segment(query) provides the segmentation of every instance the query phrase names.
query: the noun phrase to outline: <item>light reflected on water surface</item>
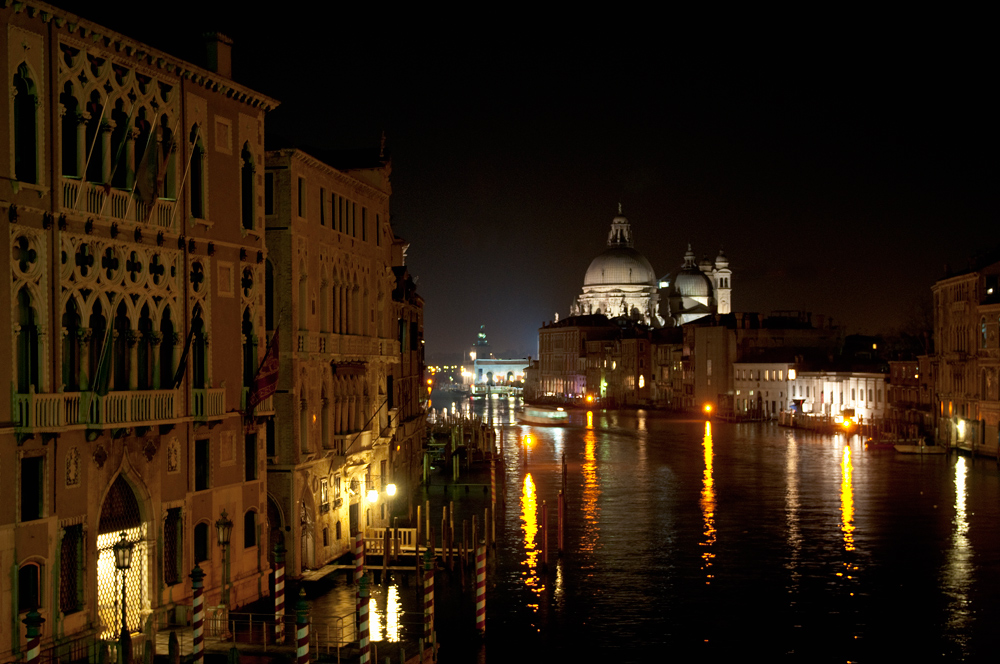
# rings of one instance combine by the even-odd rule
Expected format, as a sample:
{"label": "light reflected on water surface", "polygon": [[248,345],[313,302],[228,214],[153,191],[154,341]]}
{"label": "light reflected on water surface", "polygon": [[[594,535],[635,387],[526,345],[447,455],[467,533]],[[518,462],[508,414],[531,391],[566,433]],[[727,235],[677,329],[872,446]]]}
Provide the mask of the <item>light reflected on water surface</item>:
{"label": "light reflected on water surface", "polygon": [[706,421],[703,442],[703,450],[705,467],[703,477],[700,503],[704,525],[704,540],[700,545],[706,548],[701,555],[702,565],[706,578],[706,584],[710,584],[713,577],[710,569],[715,555],[712,548],[716,540],[715,516],[716,502],[713,474],[713,446],[711,422]]}

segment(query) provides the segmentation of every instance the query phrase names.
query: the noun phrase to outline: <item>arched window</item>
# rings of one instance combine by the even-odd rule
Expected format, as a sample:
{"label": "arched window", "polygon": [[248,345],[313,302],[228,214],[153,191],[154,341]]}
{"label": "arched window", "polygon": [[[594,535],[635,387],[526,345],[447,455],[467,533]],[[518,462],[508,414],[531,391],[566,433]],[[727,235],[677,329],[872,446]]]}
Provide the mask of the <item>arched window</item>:
{"label": "arched window", "polygon": [[63,335],[63,385],[65,391],[78,391],[80,387],[80,326],[81,318],[77,308],[76,301],[71,297],[67,302],[62,319]]}
{"label": "arched window", "polygon": [[243,315],[242,325],[243,361],[243,386],[251,389],[257,368],[257,341],[249,308],[245,308]]}
{"label": "arched window", "polygon": [[104,176],[104,160],[105,162],[103,139],[101,135],[104,122],[104,109],[99,92],[94,90],[89,101],[86,106],[89,117],[87,123],[85,135],[87,155],[86,170],[86,179],[90,182],[102,183]]}
{"label": "arched window", "polygon": [[[89,347],[89,389],[97,391],[105,388],[101,383],[101,372],[105,378],[107,374],[106,368],[110,363],[110,357],[105,357],[105,349],[109,342],[107,321],[103,314],[101,302],[99,300],[94,303],[89,321],[89,326],[91,330],[91,335]],[[105,368],[102,369],[102,359]]]}
{"label": "arched window", "polygon": [[21,566],[18,570],[18,612],[21,613],[37,609],[41,606],[40,602],[42,595],[40,584],[42,576],[39,563],[29,562]]}
{"label": "arched window", "polygon": [[273,265],[269,258],[265,263],[265,326],[268,331],[274,330],[275,323],[274,318],[274,290]]}
{"label": "arched window", "polygon": [[128,159],[126,144],[128,140],[129,126],[129,116],[125,109],[124,100],[120,99],[115,102],[115,106],[111,113],[111,118],[114,124],[111,134],[111,162],[112,166],[111,181],[112,185],[119,188],[126,188],[130,187],[133,179],[132,164]]}
{"label": "arched window", "polygon": [[207,342],[204,322],[202,318],[202,311],[200,306],[195,308],[192,324],[193,335],[191,351],[192,363],[192,389],[206,389],[207,351]]}
{"label": "arched window", "polygon": [[[300,425],[299,429],[300,445],[300,449],[303,454],[309,454],[309,442],[308,429],[309,425],[308,408],[308,403],[306,398],[302,398],[300,402]],[[299,390],[302,395],[307,394],[303,385]]]}
{"label": "arched window", "polygon": [[164,164],[164,173],[159,173],[154,169],[154,175],[160,184],[159,197],[170,200],[176,200],[176,151],[173,142],[173,133],[171,129],[171,123],[167,115],[162,115],[160,121],[159,163]]}
{"label": "arched window", "polygon": [[246,512],[244,516],[244,548],[250,548],[256,546],[257,541],[256,522],[256,512],[251,509]]}
{"label": "arched window", "polygon": [[18,392],[24,394],[29,393],[33,387],[36,393],[40,391],[38,344],[38,329],[36,312],[32,306],[31,297],[26,287],[18,291],[18,319],[19,329],[17,333],[17,353],[18,369],[17,380]]}
{"label": "arched window", "polygon": [[206,522],[202,522],[195,525],[194,532],[194,554],[195,564],[209,559],[209,524]]}
{"label": "arched window", "polygon": [[175,369],[173,365],[173,356],[175,343],[174,336],[174,329],[171,317],[171,310],[167,307],[163,312],[160,324],[160,333],[161,339],[159,347],[159,351],[160,389],[174,389],[174,383],[173,385]]}
{"label": "arched window", "polygon": [[38,99],[35,84],[25,63],[20,63],[13,78],[14,96],[14,146],[15,178],[21,182],[38,183],[38,156],[37,117]]}
{"label": "arched window", "polygon": [[153,367],[154,353],[153,325],[150,316],[148,305],[144,305],[141,310],[138,326],[137,355],[138,373],[138,389],[143,390],[153,389],[154,375]]}
{"label": "arched window", "polygon": [[114,389],[118,391],[129,390],[130,366],[130,359],[129,338],[131,334],[131,329],[126,306],[124,302],[120,302],[114,320],[114,342],[113,349]]}
{"label": "arched window", "polygon": [[981,348],[983,349],[987,348],[987,329],[986,320],[983,316],[980,323],[980,336]]}
{"label": "arched window", "polygon": [[244,144],[241,154],[241,192],[242,220],[243,228],[250,230],[254,228],[255,205],[254,186],[254,174],[255,168],[254,161],[254,157],[248,142]]}
{"label": "arched window", "polygon": [[78,134],[81,123],[79,103],[73,93],[73,83],[66,83],[64,91],[60,96],[60,102],[63,108],[63,114],[61,120],[62,175],[68,177],[79,177],[81,173],[79,159],[81,154],[80,147],[80,138]]}
{"label": "arched window", "polygon": [[190,166],[190,204],[191,214],[194,218],[203,219],[207,218],[207,213],[205,196],[206,190],[206,153],[198,125],[193,126],[190,139],[193,144]]}

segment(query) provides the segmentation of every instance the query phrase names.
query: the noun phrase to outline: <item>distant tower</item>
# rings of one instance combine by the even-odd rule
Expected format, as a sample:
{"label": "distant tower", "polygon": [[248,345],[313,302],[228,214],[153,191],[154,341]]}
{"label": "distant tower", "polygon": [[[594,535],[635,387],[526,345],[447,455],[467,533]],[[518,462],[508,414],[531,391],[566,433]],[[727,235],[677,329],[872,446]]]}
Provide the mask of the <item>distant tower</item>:
{"label": "distant tower", "polygon": [[485,325],[481,325],[476,341],[471,347],[469,354],[470,361],[474,361],[478,359],[491,359],[493,355],[486,337],[485,329]]}
{"label": "distant tower", "polygon": [[732,273],[728,266],[729,261],[720,247],[720,252],[716,258],[712,275],[715,286],[717,309],[717,313],[722,314],[727,314],[731,312],[732,292],[731,277]]}

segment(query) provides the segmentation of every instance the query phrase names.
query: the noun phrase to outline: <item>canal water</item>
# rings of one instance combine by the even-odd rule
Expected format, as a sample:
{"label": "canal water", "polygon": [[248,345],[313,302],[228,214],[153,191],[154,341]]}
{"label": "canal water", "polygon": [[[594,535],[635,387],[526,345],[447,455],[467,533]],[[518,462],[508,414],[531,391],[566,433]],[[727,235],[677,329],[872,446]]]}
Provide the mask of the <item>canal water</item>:
{"label": "canal water", "polygon": [[[503,453],[507,467],[507,500],[487,601],[487,635],[482,645],[468,637],[472,625],[471,590],[441,589],[462,611],[438,622],[444,662],[509,662],[527,658],[576,656],[575,661],[665,661],[694,657],[707,661],[762,657],[802,662],[969,661],[995,659],[1000,647],[1000,475],[996,460],[944,455],[922,457],[865,449],[857,437],[808,433],[765,424],[731,424],[643,411],[618,413],[574,411],[568,427],[549,428],[512,425],[512,403],[495,400],[477,407],[503,432]],[[565,552],[541,570],[541,502],[550,506],[550,547],[556,548],[555,506],[562,482],[562,458],[567,462]],[[381,588],[384,621],[418,621],[419,604],[413,588]]]}

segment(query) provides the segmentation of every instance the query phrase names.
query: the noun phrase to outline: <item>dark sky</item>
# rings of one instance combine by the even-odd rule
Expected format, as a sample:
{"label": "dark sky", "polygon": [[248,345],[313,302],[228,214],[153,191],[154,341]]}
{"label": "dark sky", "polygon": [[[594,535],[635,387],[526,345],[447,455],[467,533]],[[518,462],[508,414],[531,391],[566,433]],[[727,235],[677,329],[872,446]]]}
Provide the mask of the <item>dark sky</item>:
{"label": "dark sky", "polygon": [[996,52],[973,16],[952,27],[947,16],[885,20],[861,29],[824,22],[790,39],[786,15],[782,29],[723,31],[711,23],[657,22],[641,15],[570,29],[569,23],[532,27],[511,20],[429,15],[393,16],[344,13],[343,5],[268,4],[266,16],[207,3],[200,12],[164,11],[152,22],[120,9],[132,3],[62,3],[63,7],[189,60],[200,61],[199,32],[215,28],[234,38],[234,78],[283,102],[267,119],[268,147],[334,148],[374,146],[385,130],[393,166],[392,220],[396,233],[411,242],[407,261],[424,299],[427,358],[465,350],[484,323],[493,349],[505,355],[537,355],[537,328],[556,313],[566,316],[591,259],[604,249],[611,219],[621,201],[639,249],[661,275],[680,265],[688,241],[699,258],[724,248],[733,270],[733,306],[736,311],[806,310],[831,316],[855,332],[880,332],[899,327],[949,263],[959,269],[974,254],[997,246],[994,159],[996,136],[993,104]]}

